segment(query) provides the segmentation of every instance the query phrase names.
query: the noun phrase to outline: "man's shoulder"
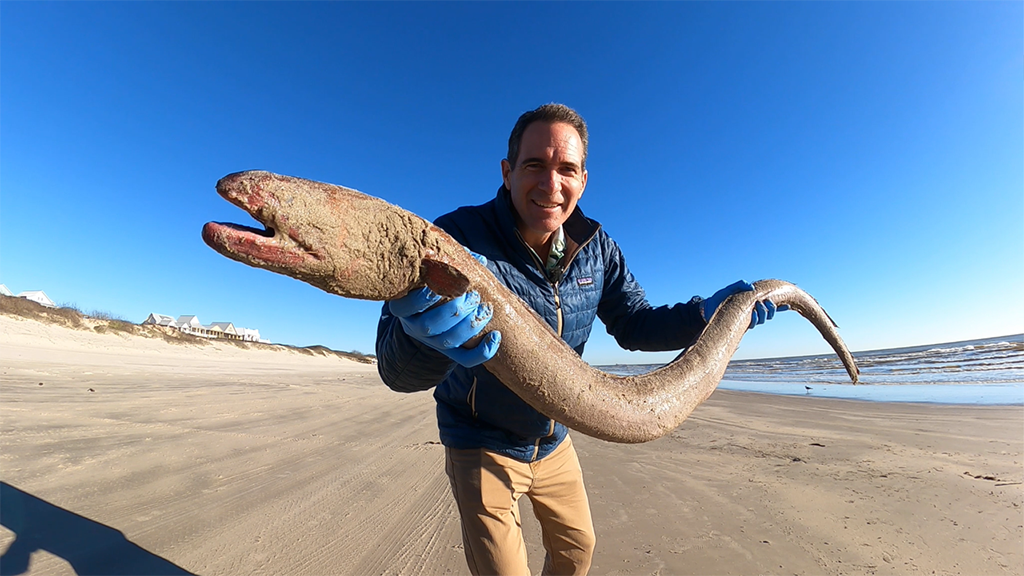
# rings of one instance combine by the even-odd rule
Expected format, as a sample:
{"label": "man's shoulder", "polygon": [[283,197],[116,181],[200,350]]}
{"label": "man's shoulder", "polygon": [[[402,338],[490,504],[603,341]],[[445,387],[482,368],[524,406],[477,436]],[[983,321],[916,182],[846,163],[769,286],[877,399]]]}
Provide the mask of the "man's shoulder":
{"label": "man's shoulder", "polygon": [[493,213],[494,198],[489,201],[479,205],[474,205],[462,206],[438,217],[434,223],[442,227],[447,223],[459,223],[474,221]]}
{"label": "man's shoulder", "polygon": [[434,224],[444,230],[465,245],[472,239],[499,228],[499,218],[495,205],[497,200],[493,199],[480,205],[462,206],[435,219]]}

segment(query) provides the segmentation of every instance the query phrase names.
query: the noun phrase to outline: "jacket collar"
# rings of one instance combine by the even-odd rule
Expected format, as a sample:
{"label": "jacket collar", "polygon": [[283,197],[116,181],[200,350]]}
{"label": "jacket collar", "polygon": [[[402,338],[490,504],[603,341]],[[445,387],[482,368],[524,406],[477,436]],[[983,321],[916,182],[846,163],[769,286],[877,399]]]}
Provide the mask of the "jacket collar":
{"label": "jacket collar", "polygon": [[[577,251],[591,239],[601,227],[599,223],[586,217],[577,203],[572,213],[563,225],[566,242],[566,249],[563,261],[567,263],[572,261]],[[528,261],[532,261],[528,248],[517,232],[515,209],[511,200],[511,193],[503,183],[498,189],[495,203],[502,236],[505,242],[523,252],[523,257]]]}

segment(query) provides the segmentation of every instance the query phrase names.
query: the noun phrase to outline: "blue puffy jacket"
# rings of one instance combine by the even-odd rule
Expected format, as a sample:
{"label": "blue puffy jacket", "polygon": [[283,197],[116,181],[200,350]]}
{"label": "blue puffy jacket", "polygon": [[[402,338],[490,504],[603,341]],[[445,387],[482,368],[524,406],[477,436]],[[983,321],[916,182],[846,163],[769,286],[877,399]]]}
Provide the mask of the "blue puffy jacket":
{"label": "blue puffy jacket", "polygon": [[[578,207],[565,223],[566,251],[559,269],[549,275],[517,231],[509,191],[503,186],[494,200],[480,206],[462,207],[437,219],[435,223],[469,249],[486,257],[489,270],[532,308],[578,353],[582,354],[596,316],[624,349],[651,351],[679,350],[691,344],[706,324],[699,313],[699,296],[687,303],[653,308],[628,268],[617,244],[602,230],[600,224],[584,216]],[[446,356],[408,337],[385,303],[378,328],[376,351],[380,376],[395,391],[410,392],[434,388],[441,442],[446,446],[459,449],[484,448],[527,462],[545,457],[566,437],[566,428],[525,403],[482,366],[466,368],[456,364]]]}

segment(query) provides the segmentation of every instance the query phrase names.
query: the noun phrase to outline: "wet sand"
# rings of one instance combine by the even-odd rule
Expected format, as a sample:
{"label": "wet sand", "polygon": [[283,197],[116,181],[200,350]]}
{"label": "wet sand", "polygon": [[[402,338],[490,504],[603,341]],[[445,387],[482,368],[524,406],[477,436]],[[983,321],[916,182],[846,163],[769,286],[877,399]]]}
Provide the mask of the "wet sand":
{"label": "wet sand", "polygon": [[[0,572],[39,574],[110,573],[283,574],[466,574],[457,516],[448,490],[430,393],[396,394],[381,384],[373,365],[288,351],[246,350],[224,344],[197,347],[132,336],[91,333],[0,315]],[[670,436],[642,445],[616,445],[573,434],[587,478],[598,538],[592,574],[1024,574],[1024,409],[1019,407],[868,403],[718,391]],[[538,574],[543,560],[538,527],[523,503],[531,566]]]}

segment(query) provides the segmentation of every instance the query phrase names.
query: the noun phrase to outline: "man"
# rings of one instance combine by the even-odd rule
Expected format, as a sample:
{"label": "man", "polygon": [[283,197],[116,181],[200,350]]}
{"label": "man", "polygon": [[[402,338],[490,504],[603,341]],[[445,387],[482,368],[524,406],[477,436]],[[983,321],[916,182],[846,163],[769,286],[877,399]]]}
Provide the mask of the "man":
{"label": "man", "polygon": [[[441,441],[446,448],[446,469],[461,516],[465,554],[472,574],[529,574],[518,504],[521,495],[529,497],[542,528],[546,574],[587,574],[596,541],[580,465],[565,427],[531,408],[480,365],[496,353],[502,335],[492,330],[472,349],[461,346],[484,330],[493,310],[473,292],[444,302],[427,287],[384,305],[377,340],[378,369],[384,382],[395,391],[409,392],[434,388]],[[462,207],[435,222],[476,255],[496,277],[534,309],[580,355],[598,316],[620,345],[631,350],[662,351],[683,349],[696,339],[719,304],[731,294],[753,288],[742,280],[704,300],[696,296],[685,304],[653,308],[628,269],[617,244],[576,206],[587,186],[586,162],[588,135],[584,119],[564,105],[548,104],[522,115],[511,132],[507,158],[501,161],[503,184],[494,200],[480,206]],[[769,300],[758,304],[750,326],[771,318],[777,309]]]}

